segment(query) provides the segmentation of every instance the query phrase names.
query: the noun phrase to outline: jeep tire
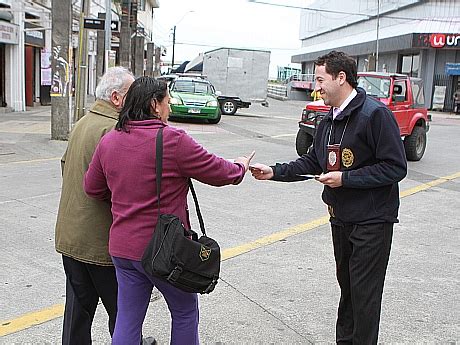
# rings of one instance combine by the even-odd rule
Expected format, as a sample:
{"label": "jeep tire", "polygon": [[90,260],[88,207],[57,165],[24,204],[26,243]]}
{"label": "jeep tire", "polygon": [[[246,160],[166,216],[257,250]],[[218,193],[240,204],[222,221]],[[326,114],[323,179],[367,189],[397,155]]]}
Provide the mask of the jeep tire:
{"label": "jeep tire", "polygon": [[296,137],[296,150],[298,155],[301,156],[307,153],[309,149],[313,142],[313,138],[312,136],[301,129],[299,129],[299,130]]}
{"label": "jeep tire", "polygon": [[235,101],[233,100],[224,100],[221,104],[221,110],[222,114],[227,115],[232,115],[236,113],[237,109],[237,105]]}
{"label": "jeep tire", "polygon": [[404,142],[404,146],[406,154],[407,160],[412,161],[419,161],[423,157],[426,147],[427,140],[426,135],[426,128],[419,126],[414,126],[413,130],[411,135],[405,137]]}

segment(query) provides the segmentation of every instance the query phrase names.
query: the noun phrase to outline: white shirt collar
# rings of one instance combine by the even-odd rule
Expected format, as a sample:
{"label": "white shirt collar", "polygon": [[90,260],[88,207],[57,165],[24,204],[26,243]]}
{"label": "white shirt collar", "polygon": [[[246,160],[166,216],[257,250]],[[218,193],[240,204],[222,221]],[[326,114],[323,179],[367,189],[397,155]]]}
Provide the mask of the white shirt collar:
{"label": "white shirt collar", "polygon": [[[335,115],[333,115],[333,119],[335,119],[335,118],[338,114],[344,110],[357,94],[357,93],[356,89],[353,89],[350,94],[345,100],[339,108],[341,110]],[[333,114],[337,112],[335,111],[333,111]]]}

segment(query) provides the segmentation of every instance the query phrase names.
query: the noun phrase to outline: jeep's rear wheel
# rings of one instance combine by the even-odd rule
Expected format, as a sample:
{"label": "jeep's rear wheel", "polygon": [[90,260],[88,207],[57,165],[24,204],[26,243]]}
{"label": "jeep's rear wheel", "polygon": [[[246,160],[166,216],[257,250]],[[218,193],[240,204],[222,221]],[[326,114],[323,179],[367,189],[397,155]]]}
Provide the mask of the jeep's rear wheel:
{"label": "jeep's rear wheel", "polygon": [[299,130],[296,137],[296,150],[298,155],[301,156],[307,153],[309,149],[313,142],[313,137],[304,131],[300,129]]}
{"label": "jeep's rear wheel", "polygon": [[413,130],[411,135],[407,136],[404,140],[404,145],[407,159],[410,161],[419,161],[423,157],[426,147],[427,140],[426,137],[426,129],[420,126],[416,126]]}
{"label": "jeep's rear wheel", "polygon": [[225,101],[221,103],[221,108],[222,114],[227,115],[231,115],[235,114],[237,110],[237,106],[235,101],[231,100],[225,100]]}

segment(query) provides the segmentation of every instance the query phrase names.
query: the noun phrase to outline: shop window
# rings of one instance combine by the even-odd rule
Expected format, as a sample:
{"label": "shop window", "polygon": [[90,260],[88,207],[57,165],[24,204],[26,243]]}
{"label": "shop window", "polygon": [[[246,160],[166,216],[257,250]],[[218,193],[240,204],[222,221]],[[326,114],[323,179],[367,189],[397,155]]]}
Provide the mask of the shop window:
{"label": "shop window", "polygon": [[401,56],[401,68],[400,73],[405,74],[409,76],[416,77],[418,77],[419,70],[419,66],[420,58],[418,54],[414,54],[412,55],[405,55]]}

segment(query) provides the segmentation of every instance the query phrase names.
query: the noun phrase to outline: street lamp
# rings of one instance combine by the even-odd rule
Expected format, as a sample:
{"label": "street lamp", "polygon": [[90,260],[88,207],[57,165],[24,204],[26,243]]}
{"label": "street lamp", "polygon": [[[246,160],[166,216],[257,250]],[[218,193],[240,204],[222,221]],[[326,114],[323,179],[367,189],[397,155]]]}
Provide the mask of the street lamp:
{"label": "street lamp", "polygon": [[172,51],[172,55],[171,68],[174,69],[175,51],[175,46],[176,30],[176,26],[184,19],[187,14],[195,12],[194,10],[189,10],[189,11],[185,13],[182,17],[173,27],[173,40]]}

